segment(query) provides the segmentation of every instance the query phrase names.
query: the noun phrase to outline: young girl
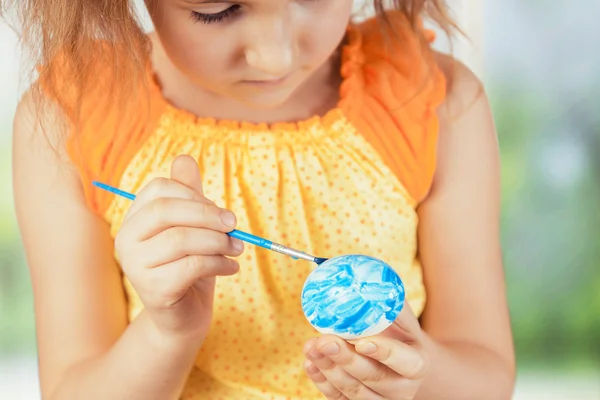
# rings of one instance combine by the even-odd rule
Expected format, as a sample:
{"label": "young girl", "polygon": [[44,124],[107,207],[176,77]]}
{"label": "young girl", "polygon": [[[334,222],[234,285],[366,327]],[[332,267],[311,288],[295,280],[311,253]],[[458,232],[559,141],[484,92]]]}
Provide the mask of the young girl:
{"label": "young girl", "polygon": [[[499,165],[493,121],[483,87],[467,68],[430,48],[434,36],[419,23],[426,11],[445,28],[451,26],[440,0],[399,0],[385,12],[381,0],[373,0],[378,15],[361,23],[351,23],[352,0],[146,0],[156,32],[144,36],[128,0],[22,0],[15,4],[40,77],[18,106],[14,134],[14,178],[15,204],[34,288],[41,389],[45,399],[510,399],[515,370],[498,235]],[[318,335],[306,320],[299,303],[302,284],[315,265],[241,243],[226,234],[235,227],[325,257],[357,252],[377,257],[392,265],[405,282],[408,302],[395,324],[380,335],[349,342],[331,335]],[[96,180],[138,195],[134,202],[94,188]]]}

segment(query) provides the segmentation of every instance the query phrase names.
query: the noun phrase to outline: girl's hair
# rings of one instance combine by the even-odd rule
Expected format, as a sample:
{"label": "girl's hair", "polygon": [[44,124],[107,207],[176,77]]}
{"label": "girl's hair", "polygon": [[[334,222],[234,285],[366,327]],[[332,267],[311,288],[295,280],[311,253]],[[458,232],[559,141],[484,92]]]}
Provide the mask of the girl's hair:
{"label": "girl's hair", "polygon": [[[142,29],[141,22],[137,19],[133,0],[0,0],[0,17],[7,17],[11,11],[18,18],[21,40],[27,53],[26,59],[32,72],[37,71],[39,78],[31,89],[34,95],[37,91],[36,104],[45,97],[58,99],[63,107],[72,105],[72,109],[64,110],[72,117],[78,115],[77,107],[81,102],[75,99],[60,101],[65,91],[80,97],[95,83],[98,52],[94,39],[102,38],[108,46],[101,56],[110,58],[108,65],[113,65],[109,81],[121,92],[136,89],[146,69],[148,59],[149,41]],[[389,26],[384,9],[393,8],[401,11],[424,43],[426,42],[419,27],[421,17],[428,17],[450,36],[453,29],[459,30],[450,17],[444,0],[391,0],[390,7],[382,0],[366,0],[372,2],[376,13],[383,23]],[[39,96],[39,82],[44,82],[45,96]],[[65,83],[65,68],[71,78]],[[116,96],[116,98],[132,98],[129,96]],[[154,0],[144,0],[148,4]]]}

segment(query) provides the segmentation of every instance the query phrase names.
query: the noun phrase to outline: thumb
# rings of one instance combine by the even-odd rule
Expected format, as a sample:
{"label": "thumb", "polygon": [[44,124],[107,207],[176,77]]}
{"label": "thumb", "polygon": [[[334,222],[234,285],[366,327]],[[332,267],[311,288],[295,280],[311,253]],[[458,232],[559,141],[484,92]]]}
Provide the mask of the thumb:
{"label": "thumb", "polygon": [[204,197],[203,187],[197,162],[189,155],[178,155],[172,163],[170,175],[171,179],[190,188],[196,192],[199,196]]}

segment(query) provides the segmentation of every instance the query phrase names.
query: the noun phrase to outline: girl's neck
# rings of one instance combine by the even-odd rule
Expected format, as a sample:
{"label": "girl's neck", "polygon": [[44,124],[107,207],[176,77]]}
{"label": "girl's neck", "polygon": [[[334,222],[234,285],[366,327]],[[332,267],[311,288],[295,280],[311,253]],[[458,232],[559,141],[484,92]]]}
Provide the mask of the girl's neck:
{"label": "girl's neck", "polygon": [[322,116],[337,106],[339,99],[339,88],[341,83],[340,68],[341,56],[339,51],[332,55],[329,61],[311,75],[292,95],[286,102],[276,108],[264,110],[250,108],[232,99],[223,97],[207,91],[194,84],[174,65],[170,61],[156,37],[151,35],[152,48],[151,57],[153,71],[156,79],[159,83],[164,98],[173,106],[190,112],[201,118],[214,118],[218,120],[228,120],[258,123],[294,122],[308,119],[314,116]]}

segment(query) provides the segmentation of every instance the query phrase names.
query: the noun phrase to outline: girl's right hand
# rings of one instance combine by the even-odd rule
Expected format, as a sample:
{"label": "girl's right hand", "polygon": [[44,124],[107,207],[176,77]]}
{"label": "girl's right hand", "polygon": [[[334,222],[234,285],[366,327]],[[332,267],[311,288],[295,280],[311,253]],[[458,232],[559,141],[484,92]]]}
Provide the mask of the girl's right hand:
{"label": "girl's right hand", "polygon": [[239,256],[243,250],[243,242],[226,234],[235,228],[236,218],[232,212],[218,207],[204,196],[198,166],[190,156],[179,156],[172,162],[170,179],[160,178],[151,181],[137,196],[126,216],[116,239],[115,247],[125,274],[132,284],[150,317],[161,333],[203,339],[207,333],[212,316],[212,308],[216,276],[233,275],[239,270],[239,264],[227,256]]}

